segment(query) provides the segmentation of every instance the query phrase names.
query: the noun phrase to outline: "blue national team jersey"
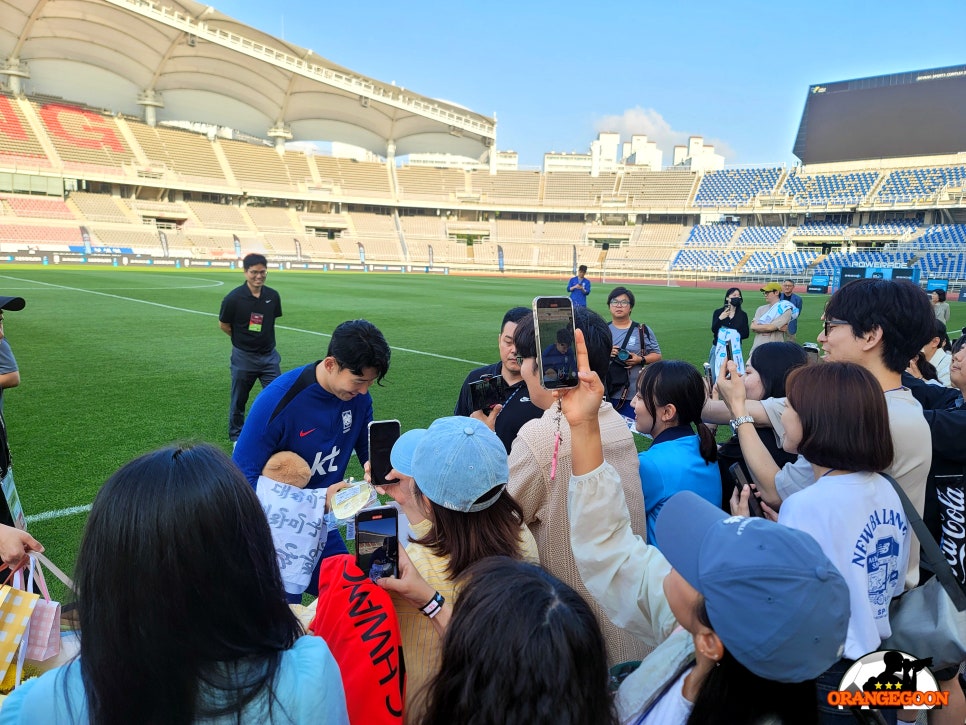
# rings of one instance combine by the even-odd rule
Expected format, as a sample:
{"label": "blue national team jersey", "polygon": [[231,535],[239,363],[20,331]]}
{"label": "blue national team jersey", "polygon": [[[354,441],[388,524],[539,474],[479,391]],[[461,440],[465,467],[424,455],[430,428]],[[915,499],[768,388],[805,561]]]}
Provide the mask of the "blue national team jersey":
{"label": "blue national team jersey", "polygon": [[286,372],[270,384],[256,399],[246,420],[233,454],[234,460],[253,487],[269,457],[278,451],[292,451],[301,456],[310,465],[312,476],[307,488],[324,488],[343,479],[353,449],[363,465],[368,459],[367,425],[374,418],[370,393],[361,394],[348,401],[343,401],[325,390],[314,380],[296,394],[274,418],[269,420],[281,400],[307,369],[315,370],[317,362],[307,366]]}

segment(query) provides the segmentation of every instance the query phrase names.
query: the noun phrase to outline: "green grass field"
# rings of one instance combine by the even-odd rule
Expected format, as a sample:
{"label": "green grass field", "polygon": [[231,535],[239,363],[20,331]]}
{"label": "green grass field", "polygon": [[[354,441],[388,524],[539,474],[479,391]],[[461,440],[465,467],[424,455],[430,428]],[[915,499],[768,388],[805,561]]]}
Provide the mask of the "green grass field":
{"label": "green grass field", "polygon": [[[5,328],[21,369],[22,384],[3,396],[17,486],[33,533],[62,568],[72,569],[87,510],[64,515],[62,510],[89,506],[102,483],[120,464],[148,450],[179,440],[211,441],[230,451],[226,430],[230,341],[218,328],[217,314],[222,296],[244,280],[241,272],[6,267],[0,275],[0,294],[26,297],[25,311],[6,313]],[[365,317],[380,327],[394,351],[385,386],[372,388],[376,418],[399,418],[404,430],[426,426],[437,417],[451,414],[460,385],[470,368],[496,360],[498,325],[506,309],[529,304],[535,295],[561,294],[566,280],[453,277],[393,274],[270,272],[267,283],[282,293],[284,314],[277,333],[283,371],[323,357],[331,329],[344,320]],[[637,297],[634,320],[647,322],[655,331],[666,358],[686,359],[700,366],[710,347],[710,314],[723,297],[723,290],[631,285]],[[799,342],[816,339],[824,298],[809,297],[800,323]],[[606,316],[606,294],[613,286],[595,283],[590,306]],[[953,330],[966,323],[966,315],[954,304]],[[752,313],[761,298],[757,292],[744,293]]]}

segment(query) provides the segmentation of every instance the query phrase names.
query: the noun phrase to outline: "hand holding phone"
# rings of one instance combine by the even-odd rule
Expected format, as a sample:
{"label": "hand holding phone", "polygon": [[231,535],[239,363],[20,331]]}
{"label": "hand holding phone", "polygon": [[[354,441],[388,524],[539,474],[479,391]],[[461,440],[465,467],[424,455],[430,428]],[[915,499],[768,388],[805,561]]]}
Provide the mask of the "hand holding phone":
{"label": "hand holding phone", "polygon": [[715,382],[715,378],[711,366],[708,362],[704,362],[703,366],[705,377],[707,384],[709,397],[711,395],[714,389]]}
{"label": "hand holding phone", "polygon": [[566,297],[538,297],[533,300],[535,339],[537,350],[538,369],[542,388],[550,390],[573,388],[578,385],[575,334],[574,309],[571,300]]}
{"label": "hand holding phone", "polygon": [[740,461],[729,466],[729,471],[735,483],[736,493],[738,500],[740,500],[743,489],[746,484],[749,488],[749,494],[747,503],[751,517],[766,518],[757,495],[757,488],[747,477]]}
{"label": "hand holding phone", "polygon": [[391,451],[393,446],[400,436],[400,422],[396,420],[370,421],[368,428],[369,452],[369,472],[372,485],[377,486],[384,486],[397,483],[399,479],[389,479],[388,475],[392,468],[390,457]]}
{"label": "hand holding phone", "polygon": [[399,564],[398,543],[398,512],[393,506],[388,506],[361,510],[355,515],[356,538],[356,562],[360,569],[373,581],[386,577],[397,577]]}

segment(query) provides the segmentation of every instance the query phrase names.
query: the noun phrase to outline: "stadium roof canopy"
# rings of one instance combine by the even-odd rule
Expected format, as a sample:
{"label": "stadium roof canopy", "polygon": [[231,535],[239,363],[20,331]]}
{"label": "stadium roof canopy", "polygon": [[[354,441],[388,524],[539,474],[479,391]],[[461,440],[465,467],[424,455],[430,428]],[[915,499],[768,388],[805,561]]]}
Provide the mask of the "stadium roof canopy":
{"label": "stadium roof canopy", "polygon": [[9,89],[32,95],[49,95],[143,118],[156,114],[156,121],[193,121],[229,127],[259,137],[275,136],[298,141],[338,141],[366,148],[382,156],[427,152],[451,153],[480,159],[495,143],[496,120],[361,75],[300,47],[271,36],[191,0],[164,0],[164,5],[146,0],[0,0],[0,77]]}

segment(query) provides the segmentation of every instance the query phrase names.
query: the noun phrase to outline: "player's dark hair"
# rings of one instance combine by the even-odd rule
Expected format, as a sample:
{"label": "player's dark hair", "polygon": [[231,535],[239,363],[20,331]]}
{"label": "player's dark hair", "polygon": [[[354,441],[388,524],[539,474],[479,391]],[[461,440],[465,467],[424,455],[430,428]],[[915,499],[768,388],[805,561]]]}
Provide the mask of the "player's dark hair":
{"label": "player's dark hair", "polygon": [[379,385],[389,370],[391,351],[382,333],[370,322],[364,319],[342,322],[333,333],[326,352],[326,357],[334,357],[341,369],[348,369],[355,375],[362,375],[365,368],[374,368],[377,372],[376,381]]}
{"label": "player's dark hair", "polygon": [[859,279],[848,283],[835,292],[829,300],[825,310],[825,320],[837,319],[850,323],[853,335],[859,337],[877,328],[882,330],[881,357],[886,368],[895,373],[902,373],[915,355],[933,336],[935,318],[929,298],[921,288],[907,280]]}
{"label": "player's dark hair", "polygon": [[246,271],[253,266],[257,265],[268,266],[267,258],[264,255],[256,253],[250,253],[243,258],[243,269]]}
{"label": "player's dark hair", "polygon": [[930,291],[936,293],[938,298],[939,302],[945,302],[947,298],[947,292],[940,288],[938,288]]}
{"label": "player's dark hair", "polygon": [[124,465],[108,479],[95,498],[78,554],[75,570],[80,626],[80,665],[91,723],[189,723],[210,718],[237,717],[254,700],[267,695],[269,707],[280,707],[272,688],[283,654],[304,632],[286,602],[269,526],[252,487],[224,452],[208,444],[174,446],[151,452]]}
{"label": "player's dark hair", "polygon": [[653,420],[656,419],[656,408],[663,405],[674,404],[676,410],[677,424],[694,428],[699,436],[699,452],[707,465],[717,460],[717,445],[714,437],[709,428],[702,423],[701,414],[707,398],[707,390],[702,376],[694,366],[687,362],[679,360],[661,360],[645,367],[638,381],[638,394]]}
{"label": "player's dark hair", "polygon": [[599,624],[584,599],[571,588],[536,565],[495,556],[478,563],[468,570],[442,645],[441,666],[424,691],[425,713],[421,725],[448,725],[452,723],[553,723],[557,725],[615,725],[618,721],[608,686],[606,651]]}

